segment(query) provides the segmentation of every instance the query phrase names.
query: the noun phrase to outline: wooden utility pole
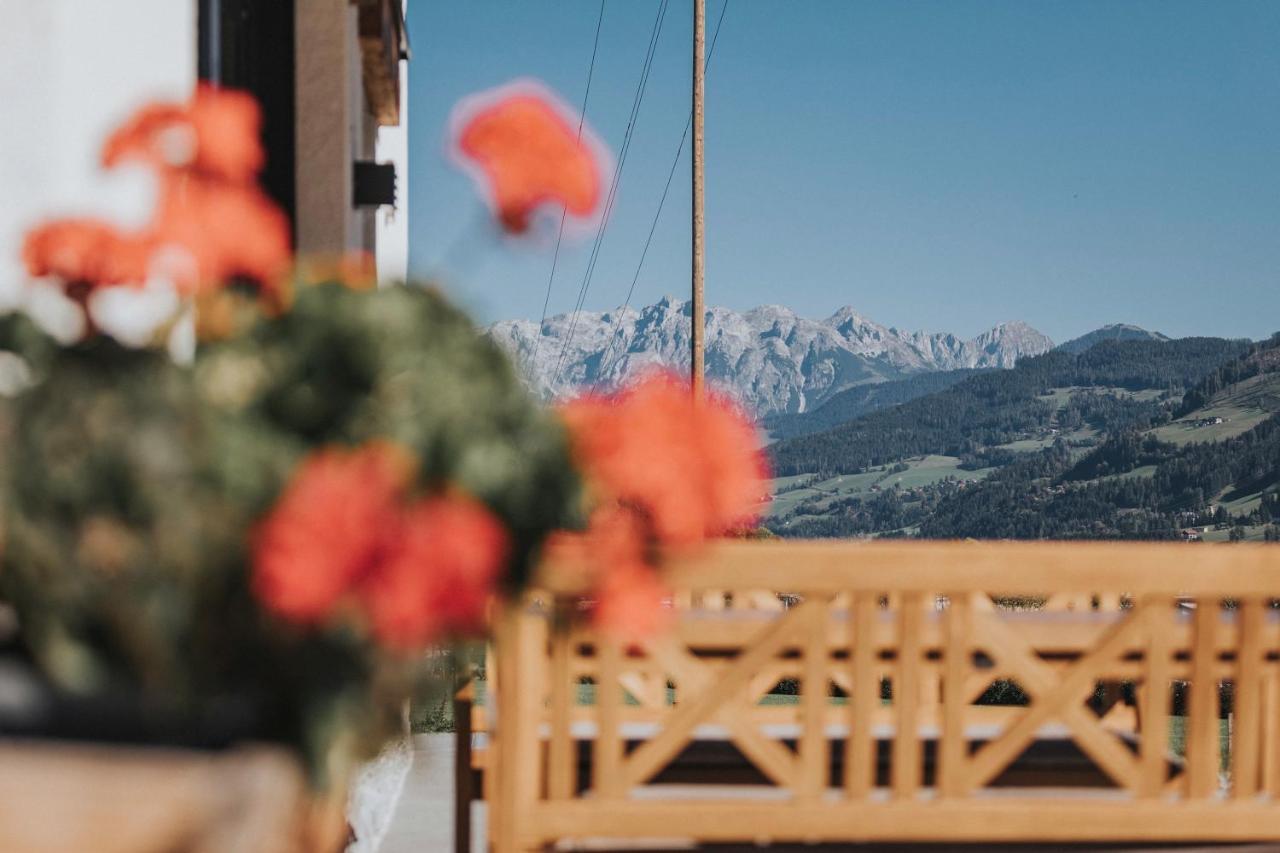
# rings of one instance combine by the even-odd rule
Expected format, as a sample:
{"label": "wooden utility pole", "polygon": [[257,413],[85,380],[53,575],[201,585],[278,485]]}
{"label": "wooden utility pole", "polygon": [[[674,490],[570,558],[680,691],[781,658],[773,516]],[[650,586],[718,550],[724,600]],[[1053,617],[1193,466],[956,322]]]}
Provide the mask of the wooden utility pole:
{"label": "wooden utility pole", "polygon": [[692,332],[691,382],[695,396],[701,395],[704,381],[704,319],[705,315],[704,292],[705,253],[704,236],[704,174],[703,151],[704,134],[705,36],[705,0],[693,0],[694,31],[692,113]]}

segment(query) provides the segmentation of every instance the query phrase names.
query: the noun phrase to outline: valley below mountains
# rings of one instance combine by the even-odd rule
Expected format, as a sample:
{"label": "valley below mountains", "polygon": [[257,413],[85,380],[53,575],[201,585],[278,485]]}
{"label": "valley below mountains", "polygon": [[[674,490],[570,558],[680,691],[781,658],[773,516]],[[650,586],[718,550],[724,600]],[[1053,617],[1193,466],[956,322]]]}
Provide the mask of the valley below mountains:
{"label": "valley below mountains", "polygon": [[[1024,322],[1003,323],[970,340],[946,333],[906,332],[874,322],[846,307],[821,320],[806,319],[781,306],[763,306],[744,312],[712,307],[707,313],[706,369],[710,383],[734,397],[758,418],[775,478],[763,525],[776,536],[812,538],[897,537],[901,538],[1280,540],[1280,334],[1265,341],[1196,337],[1175,339],[1128,324],[1107,325],[1058,346]],[[652,368],[688,372],[690,304],[666,298],[645,308],[496,323],[488,332],[513,358],[537,393],[550,399],[588,390],[611,390]]]}

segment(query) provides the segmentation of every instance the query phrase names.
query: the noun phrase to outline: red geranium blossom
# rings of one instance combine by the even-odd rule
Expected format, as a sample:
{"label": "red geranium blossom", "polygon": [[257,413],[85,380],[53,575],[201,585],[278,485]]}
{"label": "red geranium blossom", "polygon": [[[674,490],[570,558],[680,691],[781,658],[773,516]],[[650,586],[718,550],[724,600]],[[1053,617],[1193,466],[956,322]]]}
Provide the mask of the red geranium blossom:
{"label": "red geranium blossom", "polygon": [[156,248],[158,271],[172,279],[182,292],[195,293],[221,284],[237,274],[251,277],[270,289],[287,270],[291,260],[289,223],[285,214],[256,187],[225,184],[196,178],[185,180],[176,178],[166,183],[159,200],[151,239]]}
{"label": "red geranium blossom", "polygon": [[195,293],[220,284],[239,274],[257,279],[265,288],[275,284],[291,261],[289,222],[283,213],[256,185],[256,176],[265,162],[259,133],[262,116],[252,96],[201,84],[188,103],[157,103],[143,107],[105,142],[101,161],[108,169],[133,159],[155,170],[159,181],[159,197],[150,222],[137,232],[121,233],[102,223],[72,220],[51,223],[29,234],[25,261],[33,275],[57,275],[69,285],[96,286],[143,282],[151,273],[169,277],[181,292]]}
{"label": "red geranium blossom", "polygon": [[102,152],[102,163],[110,168],[130,159],[136,159],[160,170],[192,170],[213,178],[234,183],[251,183],[266,161],[260,138],[261,112],[252,95],[201,83],[189,103],[155,103],[142,108],[107,140]]}
{"label": "red geranium blossom", "polygon": [[387,445],[373,445],[356,451],[322,450],[303,462],[278,503],[256,532],[253,543],[254,587],[258,596],[270,609],[290,619],[308,624],[328,617],[355,584],[377,568],[383,560],[400,525],[399,497],[405,481],[404,458]]}
{"label": "red geranium blossom", "polygon": [[713,393],[696,400],[688,384],[668,375],[656,373],[629,389],[610,396],[588,396],[568,403],[560,411],[570,433],[575,458],[595,502],[582,548],[596,569],[594,620],[600,629],[631,640],[657,631],[669,617],[662,601],[667,593],[655,570],[660,545],[689,546],[755,520],[766,496],[766,468],[753,425],[732,402]]}
{"label": "red geranium blossom", "polygon": [[574,216],[587,217],[597,208],[602,192],[600,165],[589,142],[584,142],[564,111],[549,94],[529,87],[508,90],[478,107],[467,105],[460,109],[466,114],[457,137],[457,149],[483,173],[499,221],[511,234],[527,231],[532,213],[541,205],[555,201]]}
{"label": "red geranium blossom", "polygon": [[670,591],[660,580],[652,568],[641,563],[625,563],[612,566],[603,576],[595,592],[596,602],[592,615],[597,629],[623,641],[635,641],[654,636],[669,626],[673,615],[668,604]]}
{"label": "red geranium blossom", "polygon": [[496,588],[511,548],[507,532],[495,516],[479,502],[458,494],[425,499],[410,509],[403,519],[402,534],[392,554],[369,577],[363,592],[374,634],[388,647],[408,650],[421,647],[442,635],[475,633],[484,624],[487,605]]}
{"label": "red geranium blossom", "polygon": [[324,622],[345,605],[364,616],[374,636],[388,648],[411,651],[445,635],[472,633],[484,624],[487,607],[511,554],[511,541],[500,520],[479,501],[455,492],[408,502],[412,463],[406,452],[390,444],[375,444],[353,451],[333,449],[322,451],[304,461],[276,506],[260,526],[253,541],[254,588],[257,595],[273,612],[303,625]]}
{"label": "red geranium blossom", "polygon": [[135,236],[122,233],[108,223],[89,219],[67,219],[47,223],[30,230],[25,237],[22,252],[23,260],[29,274],[35,277],[52,276],[66,281],[110,285],[141,282],[146,276],[148,248],[146,243]]}
{"label": "red geranium blossom", "polygon": [[610,397],[588,397],[566,404],[562,413],[572,437],[575,455],[589,483],[606,499],[613,499],[646,513],[657,539],[670,544],[690,544],[754,521],[766,496],[766,468],[752,424],[731,401],[713,394],[696,402],[688,385],[668,375],[654,374],[633,387]]}
{"label": "red geranium blossom", "polygon": [[595,603],[592,609],[593,620],[598,628],[624,640],[637,640],[657,633],[668,622],[669,614],[662,611],[663,600],[669,594],[648,562],[650,547],[643,517],[632,510],[615,503],[603,503],[592,512],[585,538],[584,553],[589,554],[597,574],[593,592]]}

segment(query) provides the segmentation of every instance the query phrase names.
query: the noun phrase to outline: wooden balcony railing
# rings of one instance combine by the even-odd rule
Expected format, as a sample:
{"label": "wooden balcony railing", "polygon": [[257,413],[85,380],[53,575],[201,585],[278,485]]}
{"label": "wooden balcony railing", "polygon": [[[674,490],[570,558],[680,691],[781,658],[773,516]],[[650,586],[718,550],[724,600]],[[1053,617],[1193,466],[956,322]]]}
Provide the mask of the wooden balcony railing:
{"label": "wooden balcony railing", "polygon": [[[526,606],[510,608],[499,620],[487,709],[480,722],[488,731],[485,783],[493,850],[510,851],[592,839],[658,839],[702,842],[1280,840],[1280,610],[1280,547],[1145,544],[730,542],[673,564],[668,577],[676,593],[673,631],[639,644],[621,645],[561,618],[577,606],[582,576],[571,560],[549,562]],[[709,743],[739,763],[733,771],[681,774],[681,762]],[[974,704],[997,682],[1016,684],[1028,701],[1020,705]],[[775,695],[779,684],[796,687],[791,701]]]}

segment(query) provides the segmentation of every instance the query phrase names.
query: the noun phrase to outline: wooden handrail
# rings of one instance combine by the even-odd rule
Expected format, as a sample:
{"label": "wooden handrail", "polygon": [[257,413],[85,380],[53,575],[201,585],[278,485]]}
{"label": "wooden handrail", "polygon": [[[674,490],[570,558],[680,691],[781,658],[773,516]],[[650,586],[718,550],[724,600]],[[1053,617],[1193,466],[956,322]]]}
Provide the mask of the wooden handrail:
{"label": "wooden handrail", "polygon": [[[690,552],[668,554],[667,582],[676,590],[729,589],[826,592],[891,591],[902,592],[937,592],[944,589],[1000,595],[1039,595],[1059,591],[1120,591],[1131,594],[1217,595],[1230,596],[1280,594],[1280,546],[1260,543],[1202,544],[1178,543],[1073,542],[764,541],[724,540]],[[537,576],[537,586],[558,595],[584,594],[590,587],[591,564],[577,546],[563,546],[553,551]]]}

